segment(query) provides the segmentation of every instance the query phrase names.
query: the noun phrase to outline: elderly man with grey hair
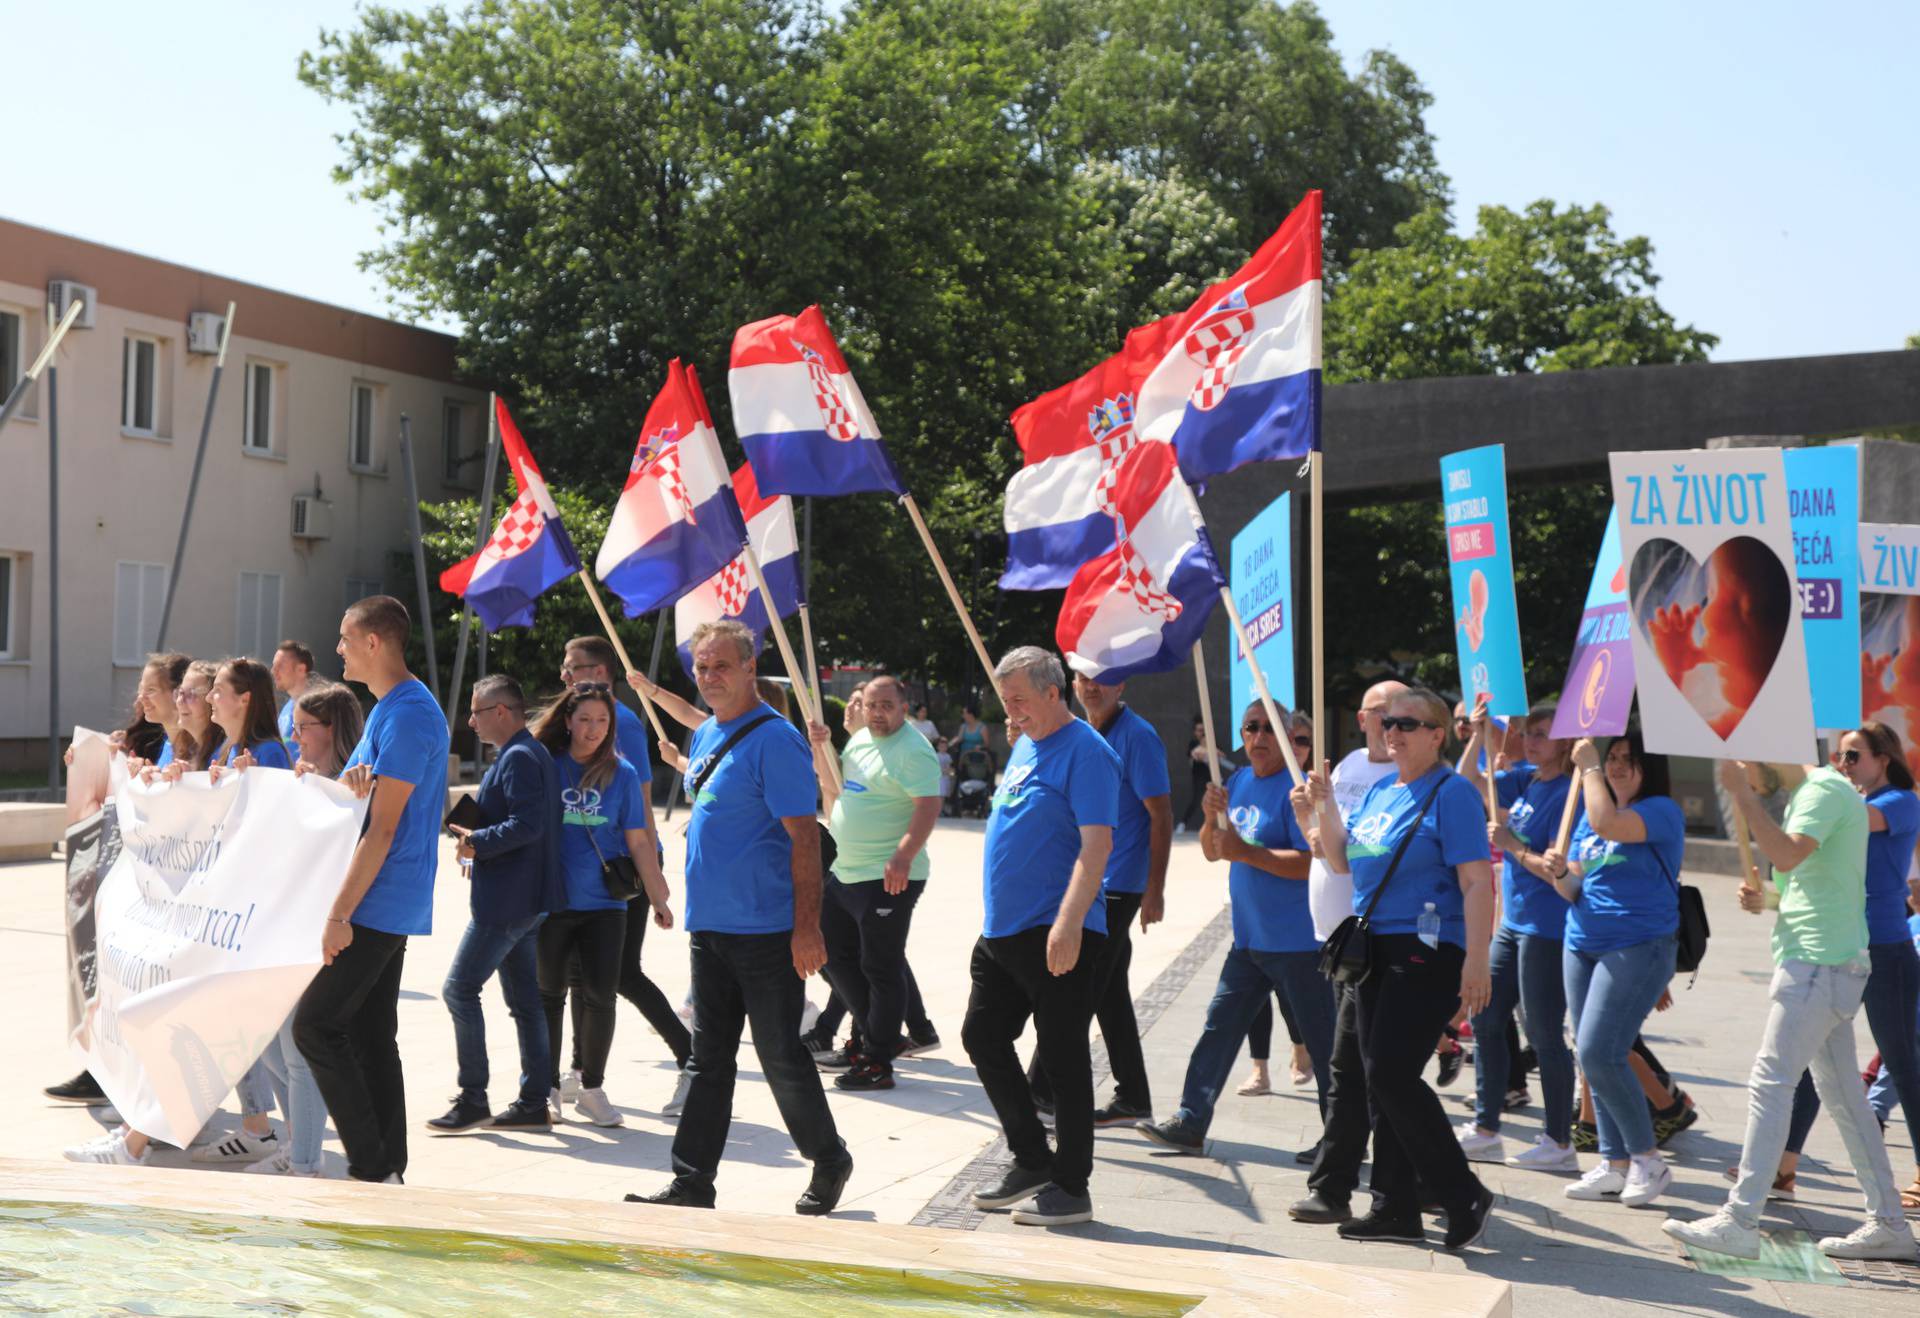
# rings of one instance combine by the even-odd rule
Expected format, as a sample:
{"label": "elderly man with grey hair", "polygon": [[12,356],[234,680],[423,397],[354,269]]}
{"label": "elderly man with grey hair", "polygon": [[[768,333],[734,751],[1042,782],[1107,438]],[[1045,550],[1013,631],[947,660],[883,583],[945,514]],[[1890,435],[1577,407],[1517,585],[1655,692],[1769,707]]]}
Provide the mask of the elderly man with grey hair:
{"label": "elderly man with grey hair", "polygon": [[[1012,1213],[1014,1223],[1052,1226],[1089,1221],[1094,1119],[1089,1030],[1096,1003],[1096,961],[1107,930],[1099,893],[1117,819],[1121,774],[1120,758],[1098,731],[1073,715],[1066,701],[1066,676],[1057,656],[1030,645],[1009,652],[994,672],[1010,728],[1020,733],[995,794],[985,842],[985,921],[971,959],[971,990],[962,1041],[1001,1123],[1015,1163],[998,1184],[974,1193],[974,1206],[993,1210],[1032,1200]],[[1055,1099],[1057,1152],[1052,1153],[1014,1044],[1030,1017],[1035,1024],[1037,1056]]]}

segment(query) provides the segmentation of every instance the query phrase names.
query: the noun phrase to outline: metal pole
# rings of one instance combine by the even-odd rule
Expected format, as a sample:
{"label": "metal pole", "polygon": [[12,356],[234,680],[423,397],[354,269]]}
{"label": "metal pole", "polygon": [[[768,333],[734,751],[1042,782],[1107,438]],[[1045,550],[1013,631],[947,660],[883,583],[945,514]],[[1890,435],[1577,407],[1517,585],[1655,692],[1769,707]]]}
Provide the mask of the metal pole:
{"label": "metal pole", "polygon": [[655,614],[655,630],[647,676],[650,682],[657,684],[659,668],[661,664],[665,631],[669,610],[663,608]]}
{"label": "metal pole", "polygon": [[236,305],[230,301],[222,331],[221,343],[212,375],[174,555],[169,570],[162,612],[154,649],[164,651],[171,612],[188,537],[196,494],[202,471],[214,412],[214,407],[223,373]]}
{"label": "metal pole", "polygon": [[[490,392],[488,410],[489,437],[484,462],[482,492],[474,553],[479,553],[485,546],[491,525],[490,518],[500,438],[497,422],[497,395]],[[450,729],[454,726],[454,715],[463,678],[472,617],[471,609],[463,606],[448,689],[445,699],[445,710]]]}
{"label": "metal pole", "polygon": [[49,365],[61,341],[85,308],[84,301],[76,299],[50,335],[43,349],[0,406],[0,427],[10,418],[41,373]]}
{"label": "metal pole", "polygon": [[432,620],[431,601],[419,509],[419,496],[411,442],[409,416],[403,412],[400,417],[400,445],[405,482],[419,609],[425,644],[425,657],[429,691],[439,691],[435,637]]}
{"label": "metal pole", "polygon": [[[63,762],[60,740],[59,683],[61,669],[59,617],[59,543],[57,366],[48,366],[47,377],[49,526],[48,531],[48,736],[47,759],[48,787],[57,791],[61,785]],[[49,308],[49,323],[53,319]]]}

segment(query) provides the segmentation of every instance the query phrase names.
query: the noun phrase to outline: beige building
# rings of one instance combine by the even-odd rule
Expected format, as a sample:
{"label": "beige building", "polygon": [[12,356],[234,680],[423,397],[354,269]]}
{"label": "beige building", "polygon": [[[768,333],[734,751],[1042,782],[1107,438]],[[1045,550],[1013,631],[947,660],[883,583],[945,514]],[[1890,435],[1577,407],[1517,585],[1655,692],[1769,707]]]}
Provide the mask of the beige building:
{"label": "beige building", "polygon": [[[235,303],[234,325],[167,635],[168,648],[214,658],[245,653],[267,659],[281,637],[302,638],[320,654],[320,672],[338,675],[333,649],[342,608],[359,597],[384,592],[416,601],[398,433],[401,415],[408,415],[420,498],[434,500],[477,491],[486,439],[485,394],[456,381],[453,338],[0,219],[0,398],[11,389],[46,341],[48,300],[82,295],[90,303],[58,353],[59,463],[60,726],[114,727],[126,715],[144,656],[154,647],[224,314]],[[42,766],[48,715],[48,398],[44,377],[0,433],[7,489],[0,503],[0,769]]]}

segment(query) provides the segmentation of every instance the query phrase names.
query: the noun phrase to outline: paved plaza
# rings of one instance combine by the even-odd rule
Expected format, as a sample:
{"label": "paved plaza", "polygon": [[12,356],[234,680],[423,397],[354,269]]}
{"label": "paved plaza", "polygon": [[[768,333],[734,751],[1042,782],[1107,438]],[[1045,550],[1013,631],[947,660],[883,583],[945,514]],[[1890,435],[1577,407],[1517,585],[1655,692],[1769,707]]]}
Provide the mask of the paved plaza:
{"label": "paved plaza", "polygon": [[[1684,1313],[1920,1314],[1920,1269],[1872,1266],[1800,1282],[1709,1275],[1693,1266],[1657,1229],[1667,1211],[1707,1212],[1725,1196],[1724,1168],[1737,1160],[1745,1106],[1744,1079],[1757,1041],[1768,973],[1767,920],[1738,912],[1731,879],[1700,875],[1715,935],[1697,984],[1676,986],[1677,1006],[1649,1024],[1648,1038],[1701,1108],[1701,1121],[1668,1148],[1676,1178],[1672,1194],[1645,1211],[1565,1200],[1560,1177],[1481,1166],[1500,1199],[1484,1245],[1458,1257],[1430,1248],[1354,1245],[1287,1219],[1284,1206],[1304,1193],[1305,1171],[1292,1160],[1318,1129],[1311,1091],[1286,1084],[1284,1030],[1277,1039],[1280,1089],[1269,1097],[1224,1099],[1203,1157],[1168,1155],[1129,1130],[1100,1134],[1093,1189],[1099,1221],[1065,1232],[1115,1242],[1242,1251],[1370,1267],[1475,1273],[1514,1282],[1516,1313],[1602,1313],[1644,1304]],[[838,1218],[997,1232],[1029,1230],[964,1207],[965,1188],[991,1164],[998,1128],[959,1046],[967,952],[979,927],[981,825],[944,820],[932,839],[933,879],[917,913],[910,954],[944,1046],[902,1066],[900,1088],[881,1095],[828,1094],[857,1166]],[[657,1114],[673,1088],[671,1056],[634,1011],[623,1005],[606,1087],[627,1124],[609,1131],[571,1121],[551,1134],[412,1138],[410,1186],[560,1196],[578,1201],[583,1222],[616,1211],[621,1194],[664,1183],[672,1125]],[[46,1103],[38,1088],[78,1069],[63,1045],[61,866],[36,863],[0,866],[0,991],[19,1006],[13,1035],[18,1063],[0,1097],[0,1158],[46,1159],[96,1131],[98,1112]],[[1166,923],[1136,941],[1134,984],[1158,1113],[1170,1112],[1225,949],[1225,876],[1186,837],[1175,841]],[[399,1018],[414,1122],[438,1113],[453,1090],[453,1034],[437,993],[466,917],[465,891],[449,855],[441,867],[434,934],[410,944]],[[787,1215],[808,1174],[791,1149],[747,1044],[719,1192],[722,1208]],[[1798,1202],[1769,1211],[1768,1228],[1821,1235],[1849,1229],[1861,1202],[1831,1122],[1820,1122],[1800,1171]],[[651,931],[644,965],[673,1001],[684,996],[688,976],[683,933]],[[510,1096],[514,1033],[496,988],[486,995],[497,1108]],[[1898,1117],[1888,1134],[1896,1173],[1903,1184],[1913,1169],[1912,1142]],[[1539,1131],[1537,1106],[1507,1119],[1511,1147],[1518,1149]],[[678,877],[683,813],[667,829],[670,874]],[[1464,1118],[1469,1069],[1443,1099]],[[344,1174],[337,1143],[329,1143],[328,1173]],[[1861,1058],[1873,1053],[1861,1021]]]}

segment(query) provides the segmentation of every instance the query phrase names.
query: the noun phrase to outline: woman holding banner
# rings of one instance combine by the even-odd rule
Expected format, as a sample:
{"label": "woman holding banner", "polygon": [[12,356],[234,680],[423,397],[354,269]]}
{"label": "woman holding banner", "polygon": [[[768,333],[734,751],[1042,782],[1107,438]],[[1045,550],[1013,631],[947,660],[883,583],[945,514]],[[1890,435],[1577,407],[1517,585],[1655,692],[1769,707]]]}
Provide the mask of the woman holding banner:
{"label": "woman holding banner", "polygon": [[[1502,1043],[1518,1005],[1538,1061],[1546,1126],[1534,1145],[1506,1161],[1517,1168],[1553,1171],[1579,1170],[1570,1131],[1575,1092],[1573,1060],[1565,1041],[1566,1004],[1562,946],[1569,904],[1555,886],[1545,853],[1554,843],[1570,791],[1570,742],[1550,736],[1557,705],[1545,701],[1530,710],[1525,720],[1523,761],[1493,774],[1493,792],[1504,815],[1488,823],[1488,840],[1503,856],[1500,923],[1490,953],[1491,996],[1487,1008],[1471,1020],[1476,1041],[1476,1120],[1459,1128],[1460,1145],[1470,1161],[1500,1162],[1505,1154],[1499,1128],[1508,1093],[1509,1049]],[[1489,722],[1484,700],[1474,708],[1473,731],[1461,772],[1480,795],[1489,794],[1477,752],[1486,742]]]}
{"label": "woman holding banner", "polygon": [[1603,768],[1596,744],[1584,738],[1572,748],[1585,815],[1572,837],[1568,856],[1550,848],[1545,865],[1561,895],[1573,904],[1565,926],[1564,976],[1580,1067],[1592,1091],[1602,1160],[1563,1193],[1573,1200],[1612,1199],[1636,1207],[1652,1202],[1671,1184],[1671,1173],[1659,1152],[1647,1100],[1628,1060],[1635,1038],[1674,974],[1679,894],[1678,877],[1684,850],[1684,815],[1671,797],[1666,756],[1648,754],[1637,730],[1611,742]]}
{"label": "woman holding banner", "polygon": [[183,772],[203,770],[207,767],[219,735],[214,731],[208,697],[219,671],[218,666],[210,661],[194,660],[188,664],[175,691],[176,722],[170,741],[171,755],[149,767],[144,777],[146,781],[153,782],[156,771],[165,770],[173,781]]}
{"label": "woman holding banner", "polygon": [[220,750],[208,764],[217,782],[221,769],[254,765],[269,768],[292,769],[292,759],[280,735],[269,667],[251,658],[233,658],[220,665],[206,699],[212,723],[219,735]]}

